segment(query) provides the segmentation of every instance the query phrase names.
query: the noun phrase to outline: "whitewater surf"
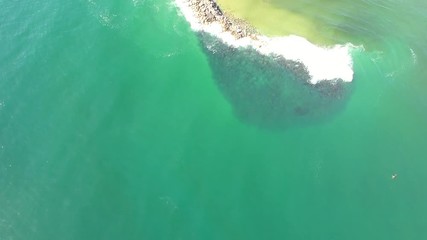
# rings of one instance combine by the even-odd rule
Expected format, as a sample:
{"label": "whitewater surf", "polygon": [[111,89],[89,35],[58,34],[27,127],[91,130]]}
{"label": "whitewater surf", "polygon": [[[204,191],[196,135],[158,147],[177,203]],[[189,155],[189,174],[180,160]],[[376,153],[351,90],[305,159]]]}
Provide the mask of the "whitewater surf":
{"label": "whitewater surf", "polygon": [[[310,77],[309,82],[315,84],[321,81],[334,81],[341,80],[345,82],[352,82],[354,73],[353,70],[353,63],[351,53],[356,47],[350,43],[325,47],[317,46],[306,39],[302,37],[293,35],[278,37],[271,37],[260,34],[251,34],[236,36],[236,33],[224,27],[224,22],[219,20],[224,18],[221,11],[214,0],[175,0],[175,4],[188,22],[193,30],[206,32],[220,39],[228,45],[238,48],[253,48],[263,55],[274,55],[303,64],[306,68]],[[233,29],[241,29],[238,26]],[[210,21],[205,21],[207,17]]]}

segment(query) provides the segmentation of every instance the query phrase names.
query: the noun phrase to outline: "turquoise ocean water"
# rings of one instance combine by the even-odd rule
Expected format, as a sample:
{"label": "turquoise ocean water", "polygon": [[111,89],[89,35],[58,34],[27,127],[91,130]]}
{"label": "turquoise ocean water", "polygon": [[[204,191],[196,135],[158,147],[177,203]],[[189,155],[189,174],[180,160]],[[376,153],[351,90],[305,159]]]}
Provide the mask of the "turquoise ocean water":
{"label": "turquoise ocean water", "polygon": [[[336,43],[351,42],[366,49],[354,52],[354,82],[334,89],[327,86],[315,91],[294,79],[267,58],[257,58],[251,51],[235,51],[205,35],[192,32],[188,24],[169,0],[87,0],[68,1],[56,0],[12,1],[0,0],[0,240],[33,239],[150,239],[155,240],[222,239],[358,240],[362,239],[417,240],[427,238],[427,136],[427,49],[427,2],[418,0],[301,1],[297,4],[283,0],[270,1],[274,6],[306,15],[325,29],[324,37]],[[285,85],[287,95],[276,91]],[[395,180],[391,179],[392,174],[399,174]],[[336,35],[326,34],[334,30]]]}

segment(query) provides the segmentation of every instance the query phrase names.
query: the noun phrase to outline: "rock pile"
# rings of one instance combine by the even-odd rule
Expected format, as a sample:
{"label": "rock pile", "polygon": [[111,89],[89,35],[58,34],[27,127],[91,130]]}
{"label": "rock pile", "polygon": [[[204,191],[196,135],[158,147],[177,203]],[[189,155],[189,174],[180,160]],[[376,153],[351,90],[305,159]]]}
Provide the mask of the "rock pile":
{"label": "rock pile", "polygon": [[195,14],[199,21],[199,22],[203,24],[218,23],[222,26],[224,31],[230,32],[236,39],[247,37],[251,37],[253,39],[257,39],[258,34],[256,30],[244,21],[233,17],[228,14],[223,13],[217,3],[213,0],[187,0],[189,5]]}

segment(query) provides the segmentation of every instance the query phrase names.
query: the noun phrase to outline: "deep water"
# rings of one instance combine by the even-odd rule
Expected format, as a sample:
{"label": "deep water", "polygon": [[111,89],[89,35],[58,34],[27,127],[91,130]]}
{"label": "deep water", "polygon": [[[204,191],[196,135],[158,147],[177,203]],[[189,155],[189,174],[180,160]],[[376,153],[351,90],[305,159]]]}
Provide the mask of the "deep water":
{"label": "deep water", "polygon": [[[277,0],[266,2],[279,11],[286,11],[315,24],[315,32],[303,27],[314,42],[351,42],[365,46],[365,51],[353,52],[355,79],[348,85],[311,86],[304,82],[306,72],[292,63],[270,57],[261,57],[251,50],[235,50],[192,31],[185,20],[169,0],[80,0],[74,1],[52,0],[0,1],[0,240],[93,239],[203,239],[207,240],[264,239],[321,240],[339,239],[356,240],[418,240],[427,237],[427,192],[424,186],[427,179],[427,124],[426,70],[427,4],[423,1],[382,0],[378,1],[291,1]],[[275,18],[268,18],[272,31],[285,24]],[[257,0],[246,0],[254,5]]]}

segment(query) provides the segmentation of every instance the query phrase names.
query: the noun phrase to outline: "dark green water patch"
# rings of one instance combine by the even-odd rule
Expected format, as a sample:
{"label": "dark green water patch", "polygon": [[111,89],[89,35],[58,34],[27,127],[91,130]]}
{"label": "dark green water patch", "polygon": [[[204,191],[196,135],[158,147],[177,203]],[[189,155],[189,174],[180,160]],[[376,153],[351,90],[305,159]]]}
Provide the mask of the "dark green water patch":
{"label": "dark green water patch", "polygon": [[241,121],[262,127],[274,129],[284,129],[293,125],[307,125],[328,120],[341,111],[344,107],[352,91],[352,85],[339,80],[333,81],[322,81],[314,85],[309,83],[309,75],[304,65],[294,61],[290,61],[277,56],[267,56],[259,54],[254,48],[238,48],[231,47],[214,37],[205,33],[200,33],[199,36],[202,46],[210,64],[214,78],[219,88],[231,105],[235,113]]}

